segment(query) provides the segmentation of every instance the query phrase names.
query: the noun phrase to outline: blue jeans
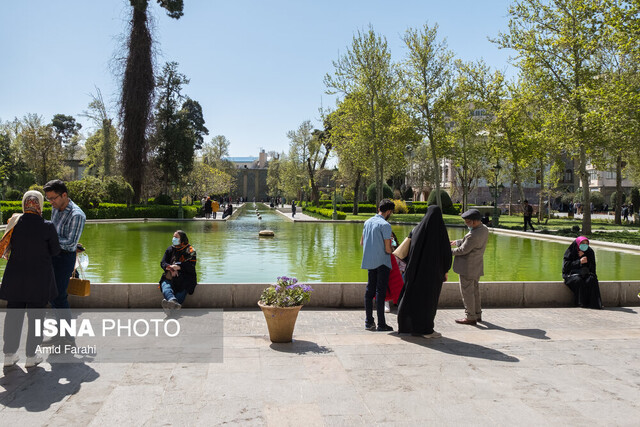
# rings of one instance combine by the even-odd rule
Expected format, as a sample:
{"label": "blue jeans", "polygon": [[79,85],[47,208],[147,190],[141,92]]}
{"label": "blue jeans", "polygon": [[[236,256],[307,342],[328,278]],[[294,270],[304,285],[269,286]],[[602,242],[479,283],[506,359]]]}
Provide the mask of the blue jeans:
{"label": "blue jeans", "polygon": [[67,291],[70,278],[74,270],[76,258],[76,253],[62,250],[57,256],[52,258],[55,280],[58,294],[56,298],[50,301],[52,308],[57,309],[61,309],[56,311],[56,317],[59,318],[70,319],[71,316],[69,308],[70,308]]}
{"label": "blue jeans", "polygon": [[368,280],[365,293],[365,304],[366,324],[370,324],[374,322],[373,315],[373,298],[376,297],[376,306],[377,310],[378,326],[386,325],[385,319],[384,306],[390,273],[391,269],[385,265],[381,265],[375,269],[368,269]]}
{"label": "blue jeans", "polygon": [[172,287],[170,283],[164,280],[161,285],[162,292],[164,296],[164,298],[168,301],[175,298],[179,304],[182,304],[186,298],[187,292],[188,291],[184,290],[179,292],[175,292]]}

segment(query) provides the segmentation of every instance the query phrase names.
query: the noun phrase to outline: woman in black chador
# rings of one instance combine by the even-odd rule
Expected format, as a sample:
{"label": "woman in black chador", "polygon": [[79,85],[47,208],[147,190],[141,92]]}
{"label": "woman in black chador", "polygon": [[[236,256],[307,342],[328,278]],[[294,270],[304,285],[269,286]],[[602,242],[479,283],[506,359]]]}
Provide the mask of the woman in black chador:
{"label": "woman in black chador", "polygon": [[575,303],[577,306],[598,309],[602,309],[602,304],[598,281],[596,273],[596,263],[594,251],[590,248],[588,237],[580,236],[571,244],[564,254],[563,268],[562,272],[565,283],[573,292],[575,296]]}
{"label": "woman in black chador", "polygon": [[434,332],[434,320],[436,313],[442,285],[446,279],[446,275],[452,264],[452,259],[449,236],[443,220],[441,209],[437,206],[430,206],[425,216],[412,234],[409,258],[405,272],[405,283],[398,310],[398,332],[426,335],[433,337],[439,337],[440,333]]}

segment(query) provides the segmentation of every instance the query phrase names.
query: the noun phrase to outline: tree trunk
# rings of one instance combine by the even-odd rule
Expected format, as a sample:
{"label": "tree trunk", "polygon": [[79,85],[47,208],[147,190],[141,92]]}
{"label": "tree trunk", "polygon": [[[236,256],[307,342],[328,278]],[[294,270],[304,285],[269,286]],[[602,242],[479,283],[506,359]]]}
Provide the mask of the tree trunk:
{"label": "tree trunk", "polygon": [[102,123],[103,135],[104,140],[103,143],[103,156],[104,154],[103,164],[104,168],[103,173],[103,177],[110,176],[111,174],[111,160],[110,156],[111,150],[111,141],[110,134],[111,120],[103,119]]}
{"label": "tree trunk", "polygon": [[615,218],[615,224],[620,225],[622,224],[621,215],[622,203],[622,159],[619,154],[616,159],[616,195]]}
{"label": "tree trunk", "polygon": [[133,202],[139,203],[145,174],[148,143],[146,132],[150,122],[151,109],[154,86],[154,81],[152,57],[152,38],[147,25],[147,2],[139,2],[133,9],[131,31],[128,43],[128,53],[122,86],[121,100],[123,164],[123,174],[125,178],[132,186],[134,191]]}
{"label": "tree trunk", "polygon": [[541,158],[539,159],[540,165],[540,185],[538,211],[538,223],[542,222],[544,218],[543,206],[544,188],[544,171],[543,167],[544,167],[543,159]]}
{"label": "tree trunk", "polygon": [[583,210],[582,229],[582,233],[586,235],[591,234],[591,216],[590,201],[589,176],[586,170],[586,150],[583,144],[580,148],[580,162],[579,171],[582,183],[583,197]]}
{"label": "tree trunk", "polygon": [[432,138],[430,138],[430,143],[432,158],[436,174],[435,180],[436,188],[436,198],[437,204],[442,210],[442,205],[440,187],[440,182],[441,178],[440,169],[436,153],[435,145]]}
{"label": "tree trunk", "polygon": [[354,189],[353,211],[353,215],[358,215],[358,196],[360,189],[359,189],[361,181],[361,173],[362,172],[358,171],[356,177],[356,179]]}

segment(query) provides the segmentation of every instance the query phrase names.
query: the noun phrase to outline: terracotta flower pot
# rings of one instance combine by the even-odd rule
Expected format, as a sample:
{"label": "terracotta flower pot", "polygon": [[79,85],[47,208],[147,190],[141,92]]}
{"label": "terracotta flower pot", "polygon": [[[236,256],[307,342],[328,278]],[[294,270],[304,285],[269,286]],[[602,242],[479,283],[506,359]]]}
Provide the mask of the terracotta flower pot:
{"label": "terracotta flower pot", "polygon": [[263,305],[261,302],[258,302],[259,307],[261,308],[266,320],[269,332],[270,340],[275,343],[284,343],[291,342],[297,316],[302,306],[286,307],[279,307]]}

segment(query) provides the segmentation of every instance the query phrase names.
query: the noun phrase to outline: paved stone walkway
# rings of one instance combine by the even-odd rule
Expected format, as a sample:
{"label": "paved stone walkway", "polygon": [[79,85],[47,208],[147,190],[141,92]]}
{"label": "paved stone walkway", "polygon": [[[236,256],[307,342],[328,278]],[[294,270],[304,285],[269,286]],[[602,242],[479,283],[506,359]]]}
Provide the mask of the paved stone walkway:
{"label": "paved stone walkway", "polygon": [[[482,315],[487,323],[474,327],[454,324],[454,319],[461,316],[461,310],[439,310],[435,326],[445,337],[436,339],[364,331],[362,310],[301,310],[292,344],[270,344],[261,311],[224,311],[224,362],[211,364],[154,364],[126,363],[48,364],[26,371],[22,360],[17,367],[6,368],[0,380],[0,421],[2,425],[94,426],[103,425],[263,425],[274,426],[301,425],[536,425],[555,426],[578,425],[638,425],[640,421],[640,307],[599,310],[571,309],[487,309]],[[395,314],[390,314],[387,322],[396,327]]]}

